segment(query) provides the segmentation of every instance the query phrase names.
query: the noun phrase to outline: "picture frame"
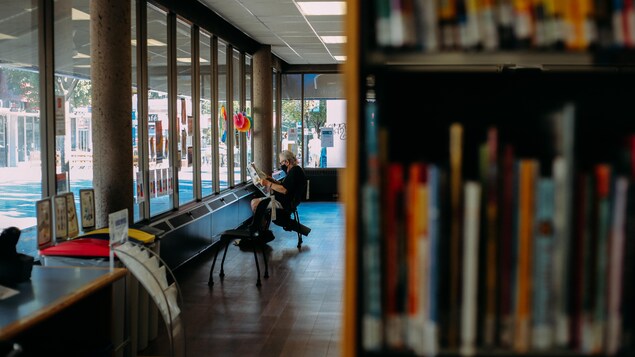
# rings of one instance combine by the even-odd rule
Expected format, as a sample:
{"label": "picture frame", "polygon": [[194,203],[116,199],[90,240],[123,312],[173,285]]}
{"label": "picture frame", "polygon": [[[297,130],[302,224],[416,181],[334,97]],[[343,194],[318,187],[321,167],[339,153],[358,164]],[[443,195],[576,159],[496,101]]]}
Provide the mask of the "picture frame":
{"label": "picture frame", "polygon": [[66,198],[67,225],[67,238],[71,239],[77,237],[79,234],[79,228],[77,212],[74,198],[74,194],[71,192],[69,192],[64,194]]}
{"label": "picture frame", "polygon": [[94,189],[90,188],[88,189],[80,189],[79,193],[80,195],[80,204],[81,220],[82,230],[85,231],[95,228],[95,208]]}
{"label": "picture frame", "polygon": [[50,198],[39,200],[36,203],[37,236],[37,246],[39,250],[48,246],[52,243],[53,237],[53,215],[52,202]]}
{"label": "picture frame", "polygon": [[54,206],[55,238],[57,240],[65,240],[68,236],[68,217],[66,204],[67,200],[65,195],[63,194],[61,195],[56,195],[53,200],[54,200]]}

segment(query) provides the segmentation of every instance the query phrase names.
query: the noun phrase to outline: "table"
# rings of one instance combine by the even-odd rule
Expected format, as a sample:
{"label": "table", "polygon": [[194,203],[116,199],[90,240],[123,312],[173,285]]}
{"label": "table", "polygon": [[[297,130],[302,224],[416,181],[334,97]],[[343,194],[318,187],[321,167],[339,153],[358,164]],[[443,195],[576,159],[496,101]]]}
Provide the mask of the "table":
{"label": "table", "polygon": [[123,301],[123,290],[115,289],[113,285],[126,276],[127,270],[123,268],[115,268],[112,272],[108,268],[96,267],[52,267],[34,266],[30,281],[23,282],[10,287],[21,292],[4,300],[0,300],[0,342],[18,342],[29,356],[44,352],[48,355],[52,355],[56,352],[62,353],[107,350],[113,351],[121,338],[115,338],[118,328],[114,323],[124,320],[123,316],[116,316],[113,312],[116,301]]}

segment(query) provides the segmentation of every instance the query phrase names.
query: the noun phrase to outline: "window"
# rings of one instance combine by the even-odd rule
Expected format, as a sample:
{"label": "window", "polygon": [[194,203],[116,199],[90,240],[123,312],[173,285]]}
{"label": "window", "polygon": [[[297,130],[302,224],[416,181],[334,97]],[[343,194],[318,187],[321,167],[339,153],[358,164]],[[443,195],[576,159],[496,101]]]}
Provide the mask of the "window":
{"label": "window", "polygon": [[90,11],[89,0],[66,0],[54,2],[54,20],[55,106],[55,115],[56,193],[73,192],[76,205],[79,206],[79,189],[92,187],[93,168],[91,95],[92,95],[90,59],[91,44],[90,39]]}
{"label": "window", "polygon": [[227,131],[228,125],[228,120],[231,120],[231,113],[228,113],[227,104],[227,44],[218,39],[217,73],[218,71],[218,113],[217,118],[219,138],[218,147],[219,145],[219,158],[218,167],[220,178],[220,191],[229,187],[229,171],[227,144],[229,135]]}
{"label": "window", "polygon": [[152,216],[171,210],[173,206],[172,201],[173,186],[172,167],[170,163],[170,150],[169,140],[171,131],[169,126],[168,103],[168,44],[167,13],[154,6],[148,4],[147,15],[147,36],[148,92],[148,133],[149,155],[148,159],[149,165],[149,187],[150,211]]}
{"label": "window", "polygon": [[[282,97],[281,104],[282,108],[281,119],[281,144],[280,151],[285,150],[289,150],[295,153],[299,161],[303,163],[302,156],[302,147],[301,143],[302,125],[302,74],[282,74]],[[278,157],[276,154],[274,163],[276,163]]]}
{"label": "window", "polygon": [[201,30],[200,35],[199,51],[200,73],[200,126],[201,170],[201,184],[203,197],[213,194],[213,167],[215,167],[215,161],[213,156],[212,143],[213,134],[212,105],[212,72],[211,41],[211,36]]}
{"label": "window", "polygon": [[245,55],[245,71],[244,75],[245,81],[245,112],[247,115],[249,121],[250,119],[249,129],[246,133],[246,161],[245,166],[254,161],[253,160],[253,132],[252,125],[253,127],[252,100],[252,60],[251,56]]}
{"label": "window", "polygon": [[23,230],[17,248],[18,252],[32,255],[36,255],[36,219],[34,202],[42,198],[42,162],[40,142],[40,101],[39,84],[40,78],[39,67],[37,26],[38,1],[8,0],[3,2],[0,25],[0,33],[4,39],[0,43],[0,109],[0,221],[4,227],[14,226]]}
{"label": "window", "polygon": [[279,76],[275,68],[272,73],[272,78],[273,108],[272,121],[273,119],[272,131],[273,147],[272,145],[273,152],[273,156],[272,161],[274,168],[278,167],[277,162],[278,153],[280,152],[279,145],[281,138],[279,130],[279,126],[278,107],[279,102],[278,99],[279,95],[278,90],[278,80]]}
{"label": "window", "polygon": [[[233,113],[232,120],[234,117],[243,118],[242,122],[244,123],[244,120],[242,104],[242,75],[241,57],[240,52],[233,48],[232,53],[232,104]],[[234,162],[233,169],[234,174],[233,184],[241,183],[241,150],[244,146],[244,141],[245,135],[237,125],[239,121],[234,120],[234,143],[233,141],[234,153],[233,158]]]}
{"label": "window", "polygon": [[179,204],[183,204],[194,200],[193,183],[194,177],[193,166],[193,161],[195,156],[193,150],[194,119],[192,113],[192,72],[191,29],[190,25],[177,18],[176,33],[176,65],[177,97],[176,110],[178,131],[178,159],[180,163],[178,166],[179,171],[178,180]]}

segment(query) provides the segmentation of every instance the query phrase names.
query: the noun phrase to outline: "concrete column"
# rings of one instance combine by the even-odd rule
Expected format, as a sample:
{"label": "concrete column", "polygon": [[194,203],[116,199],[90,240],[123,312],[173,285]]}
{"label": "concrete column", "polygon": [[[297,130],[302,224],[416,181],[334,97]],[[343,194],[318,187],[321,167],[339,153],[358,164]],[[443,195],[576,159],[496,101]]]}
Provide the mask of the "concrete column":
{"label": "concrete column", "polygon": [[271,46],[264,45],[253,55],[253,112],[254,128],[253,132],[254,148],[254,163],[265,172],[272,172],[273,165],[271,160],[273,144],[273,96]]}
{"label": "concrete column", "polygon": [[133,223],[133,176],[131,114],[132,109],[131,82],[131,6],[129,0],[102,0],[90,2],[91,42],[92,117],[93,157],[93,183],[95,191],[96,215],[96,228],[108,226],[108,214],[127,208],[129,215],[129,222]]}

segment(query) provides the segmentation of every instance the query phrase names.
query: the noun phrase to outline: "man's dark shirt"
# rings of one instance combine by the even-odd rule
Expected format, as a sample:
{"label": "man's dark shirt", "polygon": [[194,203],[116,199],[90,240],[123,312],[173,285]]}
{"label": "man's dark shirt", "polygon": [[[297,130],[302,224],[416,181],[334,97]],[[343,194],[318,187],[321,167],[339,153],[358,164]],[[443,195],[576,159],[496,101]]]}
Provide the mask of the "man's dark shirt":
{"label": "man's dark shirt", "polygon": [[302,198],[298,196],[304,194],[307,179],[302,167],[296,165],[291,168],[281,183],[286,189],[288,193],[284,194],[274,191],[275,197],[282,205],[284,209],[289,211],[293,210],[292,204],[294,197],[299,201]]}

